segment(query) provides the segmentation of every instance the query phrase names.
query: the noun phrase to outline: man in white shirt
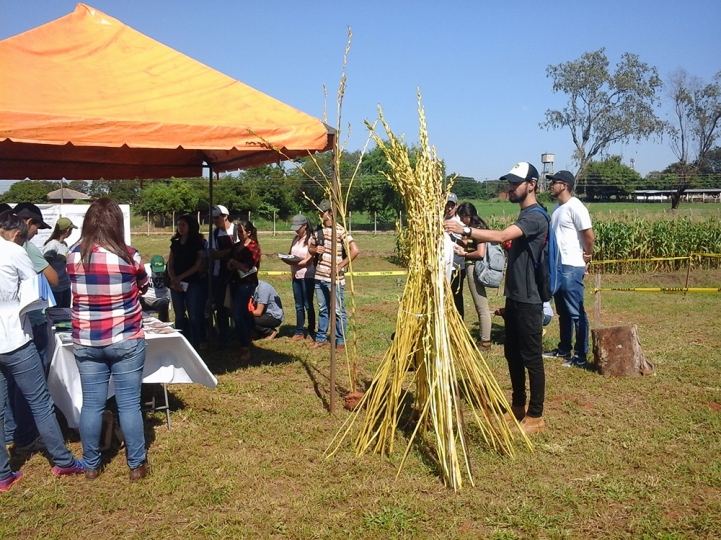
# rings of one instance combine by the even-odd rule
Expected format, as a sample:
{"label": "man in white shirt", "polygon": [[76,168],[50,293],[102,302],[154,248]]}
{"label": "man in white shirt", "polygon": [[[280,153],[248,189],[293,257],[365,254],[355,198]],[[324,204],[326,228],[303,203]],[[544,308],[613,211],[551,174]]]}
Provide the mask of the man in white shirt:
{"label": "man in white shirt", "polygon": [[[558,201],[552,211],[551,224],[560,250],[563,269],[563,278],[560,288],[554,296],[560,329],[560,340],[557,348],[542,355],[547,358],[564,358],[566,367],[585,367],[588,351],[588,321],[584,307],[584,288],[583,281],[587,265],[591,261],[595,238],[588,210],[578,198],[574,196],[575,178],[571,172],[563,170],[545,177],[550,181],[549,194]],[[572,347],[574,330],[576,335],[575,346]]]}
{"label": "man in white shirt", "polygon": [[230,312],[224,305],[227,284],[230,278],[230,271],[227,266],[233,246],[237,240],[237,233],[235,225],[229,219],[229,211],[224,205],[213,206],[212,214],[215,228],[210,240],[210,246],[209,259],[212,265],[212,301],[216,314],[216,321],[218,333],[218,348],[226,348],[229,338],[229,322]]}

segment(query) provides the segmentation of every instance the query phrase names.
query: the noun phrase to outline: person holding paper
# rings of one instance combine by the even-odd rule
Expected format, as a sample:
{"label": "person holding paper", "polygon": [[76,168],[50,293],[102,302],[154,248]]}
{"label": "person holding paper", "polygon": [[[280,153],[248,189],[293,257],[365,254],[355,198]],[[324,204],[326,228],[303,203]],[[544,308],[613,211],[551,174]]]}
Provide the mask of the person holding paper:
{"label": "person holding paper", "polygon": [[309,242],[312,236],[312,232],[309,219],[305,216],[298,214],[292,218],[291,230],[296,233],[291,245],[290,252],[295,258],[291,260],[281,259],[290,265],[292,277],[292,288],[295,305],[296,317],[296,326],[294,334],[290,341],[298,341],[305,338],[304,329],[307,313],[307,336],[312,339],[315,334],[315,328],[316,318],[314,306],[315,272],[315,257],[309,251]]}
{"label": "person holding paper", "polygon": [[246,362],[250,359],[251,332],[254,327],[253,317],[249,312],[247,308],[249,301],[252,297],[258,284],[258,276],[257,272],[260,267],[261,255],[260,247],[257,241],[257,230],[249,220],[240,220],[235,223],[238,231],[238,242],[233,246],[230,259],[227,264],[227,268],[232,272],[231,276],[233,305],[232,310],[235,327],[240,343],[241,350],[239,360]]}
{"label": "person holding paper", "polygon": [[[32,339],[32,326],[26,314],[20,315],[19,285],[22,280],[37,279],[37,274],[27,253],[21,246],[27,238],[27,223],[10,210],[0,213],[0,420],[5,416],[7,392],[7,376],[13,376],[19,390],[29,405],[35,423],[45,446],[53,461],[52,474],[57,477],[82,473],[85,469],[83,463],[76,459],[66,445],[54,412],[54,404],[47,387],[41,361]],[[15,472],[10,468],[4,429],[0,431],[0,492],[8,491],[23,476],[20,471]]]}
{"label": "person holding paper", "polygon": [[185,215],[178,218],[176,233],[171,239],[170,254],[167,265],[167,269],[171,280],[170,285],[176,328],[180,329],[197,351],[202,341],[205,322],[204,314],[205,284],[200,277],[200,272],[203,262],[203,254],[205,247],[205,241],[199,231],[199,225],[197,219],[191,215]]}
{"label": "person holding paper", "polygon": [[87,480],[94,480],[99,476],[102,464],[99,448],[103,414],[106,407],[110,375],[115,383],[115,395],[121,428],[125,439],[126,457],[131,482],[144,478],[149,472],[146,454],[143,419],[141,411],[141,388],[146,351],[145,337],[142,326],[142,311],[138,297],[148,289],[149,279],[136,249],[125,244],[123,214],[118,205],[109,198],[98,198],[88,209],[83,223],[81,241],[70,253],[67,268],[71,279],[73,296],[72,323],[73,350],[80,375],[83,399],[79,425]]}

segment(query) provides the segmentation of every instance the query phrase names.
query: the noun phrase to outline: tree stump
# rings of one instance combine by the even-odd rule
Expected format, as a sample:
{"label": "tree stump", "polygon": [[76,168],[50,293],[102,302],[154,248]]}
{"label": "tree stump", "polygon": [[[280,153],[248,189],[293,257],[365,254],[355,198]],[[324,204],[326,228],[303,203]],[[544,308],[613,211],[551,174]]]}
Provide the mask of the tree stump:
{"label": "tree stump", "polygon": [[593,350],[594,360],[600,374],[607,376],[632,377],[654,374],[654,366],[644,356],[639,339],[636,324],[592,329],[591,333],[593,341]]}

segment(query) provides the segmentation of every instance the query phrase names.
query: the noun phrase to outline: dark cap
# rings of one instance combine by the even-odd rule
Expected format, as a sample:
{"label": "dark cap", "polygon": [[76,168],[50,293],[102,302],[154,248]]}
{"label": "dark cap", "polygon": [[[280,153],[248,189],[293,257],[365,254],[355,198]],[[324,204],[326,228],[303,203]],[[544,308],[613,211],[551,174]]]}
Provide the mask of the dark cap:
{"label": "dark cap", "polygon": [[531,164],[527,162],[519,162],[505,175],[499,178],[502,180],[506,180],[512,183],[520,183],[524,182],[537,181],[539,177],[537,169]]}
{"label": "dark cap", "polygon": [[546,175],[546,179],[553,181],[559,181],[565,183],[571,191],[575,188],[575,179],[574,175],[570,172],[565,170],[561,170],[551,175]]}
{"label": "dark cap", "polygon": [[331,210],[331,203],[329,200],[325,199],[321,201],[319,205],[319,209],[321,213],[324,213]]}
{"label": "dark cap", "polygon": [[447,203],[457,204],[458,202],[458,198],[456,194],[451,192],[450,192],[447,197]]}
{"label": "dark cap", "polygon": [[292,220],[290,229],[293,231],[298,231],[302,225],[310,225],[308,218],[300,214],[298,214],[292,218]]}
{"label": "dark cap", "polygon": [[39,223],[39,229],[52,229],[48,224],[44,222],[44,219],[40,210],[34,203],[18,203],[14,209],[15,214],[24,219],[31,219]]}

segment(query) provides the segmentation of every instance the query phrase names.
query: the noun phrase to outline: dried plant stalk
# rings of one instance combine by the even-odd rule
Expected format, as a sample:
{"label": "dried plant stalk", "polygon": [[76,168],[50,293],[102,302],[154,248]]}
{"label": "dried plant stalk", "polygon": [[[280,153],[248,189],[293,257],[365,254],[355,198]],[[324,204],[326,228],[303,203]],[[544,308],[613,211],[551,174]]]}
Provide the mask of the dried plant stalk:
{"label": "dried plant stalk", "polygon": [[360,429],[353,443],[358,455],[371,451],[385,455],[393,451],[395,435],[405,403],[412,397],[415,427],[399,467],[399,473],[416,437],[435,438],[434,447],[444,483],[458,490],[462,486],[464,469],[473,485],[463,410],[468,411],[485,442],[490,448],[507,455],[515,456],[514,433],[531,449],[531,443],[519,429],[513,431],[504,418],[504,412],[511,408],[454,306],[451,288],[446,276],[442,251],[443,241],[442,215],[447,193],[443,189],[443,168],[428,142],[425,118],[419,95],[420,143],[413,165],[407,146],[393,135],[380,110],[380,119],[388,138],[387,143],[370,127],[377,145],[384,151],[391,173],[386,176],[402,196],[406,204],[407,234],[410,240],[409,271],[397,318],[395,337],[357,411],[348,420],[331,443],[332,453],[336,452],[361,412],[366,410]]}

